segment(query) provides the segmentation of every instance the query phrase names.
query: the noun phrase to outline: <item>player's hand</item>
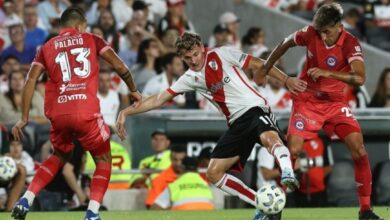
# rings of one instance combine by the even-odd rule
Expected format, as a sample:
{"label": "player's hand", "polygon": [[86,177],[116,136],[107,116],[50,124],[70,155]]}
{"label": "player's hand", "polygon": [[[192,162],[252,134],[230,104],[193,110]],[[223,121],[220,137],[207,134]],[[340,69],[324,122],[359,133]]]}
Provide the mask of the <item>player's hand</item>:
{"label": "player's hand", "polygon": [[286,86],[291,93],[296,94],[299,92],[301,92],[305,91],[307,86],[307,82],[296,78],[294,77],[288,77],[286,81]]}
{"label": "player's hand", "polygon": [[142,100],[142,96],[139,91],[135,91],[137,92],[131,92],[130,95],[133,101],[133,105],[135,109],[136,108],[141,104]]}
{"label": "player's hand", "polygon": [[120,110],[117,120],[116,125],[116,132],[120,139],[123,141],[126,137],[127,131],[126,133],[125,125],[126,117],[122,110],[121,112]]}
{"label": "player's hand", "polygon": [[308,76],[310,76],[313,80],[314,81],[318,81],[316,80],[320,77],[329,78],[331,73],[332,72],[315,67],[314,68],[310,68],[307,72]]}
{"label": "player's hand", "polygon": [[27,121],[21,120],[20,120],[13,126],[12,131],[12,133],[15,140],[20,141],[24,136],[22,129],[27,125]]}

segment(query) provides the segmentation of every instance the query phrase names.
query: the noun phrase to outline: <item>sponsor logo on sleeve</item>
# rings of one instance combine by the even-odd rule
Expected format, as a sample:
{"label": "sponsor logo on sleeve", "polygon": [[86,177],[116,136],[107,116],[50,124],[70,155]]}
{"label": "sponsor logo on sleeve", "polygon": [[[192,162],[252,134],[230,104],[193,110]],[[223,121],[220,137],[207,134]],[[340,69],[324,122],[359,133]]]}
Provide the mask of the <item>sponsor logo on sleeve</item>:
{"label": "sponsor logo on sleeve", "polygon": [[337,62],[336,58],[333,56],[329,56],[326,60],[326,64],[330,67],[332,67],[336,66]]}

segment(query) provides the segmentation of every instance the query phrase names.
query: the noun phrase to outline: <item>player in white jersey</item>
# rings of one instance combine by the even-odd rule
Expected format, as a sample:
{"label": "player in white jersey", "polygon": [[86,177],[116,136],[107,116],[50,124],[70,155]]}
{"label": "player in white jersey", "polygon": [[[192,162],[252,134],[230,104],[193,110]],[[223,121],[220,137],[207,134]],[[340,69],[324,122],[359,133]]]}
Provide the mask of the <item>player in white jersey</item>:
{"label": "player in white jersey", "polygon": [[[281,135],[274,117],[266,101],[251,85],[243,69],[252,69],[255,73],[254,81],[258,84],[264,84],[266,76],[260,74],[259,70],[263,64],[262,60],[228,47],[223,47],[208,51],[202,44],[200,36],[196,34],[185,32],[176,42],[177,52],[190,68],[169,89],[147,98],[137,107],[128,107],[120,112],[117,121],[117,133],[124,140],[126,133],[124,126],[126,116],[145,112],[159,107],[179,94],[195,90],[212,102],[223,112],[229,124],[229,128],[218,142],[212,153],[212,158],[207,173],[210,182],[226,192],[236,196],[256,207],[256,195],[255,191],[246,186],[242,181],[225,172],[231,170],[241,171],[255,143],[259,143],[266,147],[276,159],[282,170],[282,183],[293,190],[298,187],[298,183],[294,176],[290,159],[290,153],[282,140]],[[306,89],[306,83],[295,78],[291,78],[274,67],[270,72],[270,76],[282,81],[292,93],[301,92]],[[262,219],[265,215],[258,211],[254,219]]]}

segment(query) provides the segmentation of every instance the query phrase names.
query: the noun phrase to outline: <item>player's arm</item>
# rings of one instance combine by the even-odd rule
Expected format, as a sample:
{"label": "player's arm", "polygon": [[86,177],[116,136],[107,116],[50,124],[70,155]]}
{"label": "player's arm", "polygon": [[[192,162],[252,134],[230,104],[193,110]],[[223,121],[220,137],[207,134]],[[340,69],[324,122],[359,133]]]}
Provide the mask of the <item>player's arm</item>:
{"label": "player's arm", "polygon": [[[274,78],[275,78],[280,81],[288,88],[290,92],[294,93],[299,92],[303,92],[306,88],[307,83],[304,81],[294,78],[290,77],[286,74],[274,66],[272,66],[272,67],[269,71],[269,75]],[[247,68],[249,69],[253,69],[254,75],[254,80],[257,85],[264,85],[266,82],[266,77],[267,73],[264,68],[265,62],[264,64],[265,61],[261,59],[252,57],[249,63]]]}
{"label": "player's arm", "polygon": [[15,125],[12,129],[12,133],[15,139],[18,140],[23,136],[22,128],[28,123],[29,117],[29,113],[36,84],[44,69],[41,65],[35,65],[33,64],[28,72],[26,81],[22,94],[22,116],[21,118]]}
{"label": "player's arm", "polygon": [[312,68],[308,70],[308,74],[313,80],[317,80],[319,77],[332,78],[349,84],[355,86],[360,86],[364,84],[365,80],[365,66],[363,61],[361,60],[355,60],[350,63],[351,71],[349,72],[339,72],[337,71],[325,70],[317,68]]}
{"label": "player's arm", "polygon": [[131,93],[130,94],[134,100],[135,104],[138,105],[142,98],[137,88],[131,73],[129,69],[127,67],[115,52],[110,48],[101,54],[100,55],[101,57],[113,66],[115,70],[122,79],[125,82]]}
{"label": "player's arm", "polygon": [[297,46],[297,45],[294,40],[294,34],[292,34],[286,38],[280,43],[276,46],[276,47],[271,53],[267,59],[264,64],[264,70],[267,75],[276,62],[278,60],[284,55],[289,48]]}
{"label": "player's arm", "polygon": [[122,140],[124,139],[126,135],[126,131],[124,126],[125,122],[127,116],[133,115],[149,111],[155,109],[159,108],[168,101],[175,97],[174,96],[174,95],[165,90],[158,94],[154,95],[151,96],[142,101],[138,106],[130,106],[120,111],[118,117],[116,125],[118,135]]}

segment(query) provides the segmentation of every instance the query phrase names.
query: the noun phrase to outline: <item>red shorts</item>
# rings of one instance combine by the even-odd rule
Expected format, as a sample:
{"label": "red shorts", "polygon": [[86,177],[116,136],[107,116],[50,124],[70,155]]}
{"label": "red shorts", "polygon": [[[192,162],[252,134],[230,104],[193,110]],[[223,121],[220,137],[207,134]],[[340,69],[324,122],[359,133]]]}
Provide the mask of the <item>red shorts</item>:
{"label": "red shorts", "polygon": [[57,116],[51,119],[51,124],[50,139],[53,145],[54,149],[62,152],[67,153],[71,151],[74,147],[73,142],[75,139],[79,140],[84,150],[93,152],[93,155],[97,156],[106,153],[110,151],[110,142],[109,144],[110,132],[109,127],[105,124],[101,114],[76,114],[74,115],[65,115]]}
{"label": "red shorts", "polygon": [[294,135],[302,137],[306,139],[311,139],[317,136],[318,131],[323,128],[326,134],[332,139],[336,139],[340,138],[342,140],[349,134],[353,132],[357,132],[361,133],[361,129],[357,120],[356,120],[347,104],[340,102],[312,102],[305,100],[307,101],[294,101],[288,131],[288,135]]}

